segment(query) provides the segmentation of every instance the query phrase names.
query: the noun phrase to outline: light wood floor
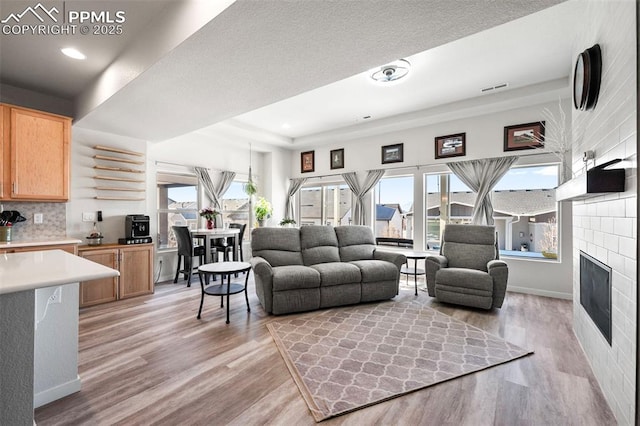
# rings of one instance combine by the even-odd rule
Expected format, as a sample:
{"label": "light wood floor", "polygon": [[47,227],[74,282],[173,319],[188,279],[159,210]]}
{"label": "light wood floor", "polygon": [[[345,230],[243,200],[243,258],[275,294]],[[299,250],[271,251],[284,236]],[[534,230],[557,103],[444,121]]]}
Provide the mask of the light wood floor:
{"label": "light wood floor", "polygon": [[[200,291],[197,278],[190,289],[184,283],[157,285],[156,294],[84,309],[80,313],[80,361],[81,391],[36,410],[35,419],[38,425],[79,424],[255,425],[272,424],[293,426],[315,424],[265,326],[274,317],[266,315],[260,306],[250,280],[251,313],[247,314],[244,296],[231,296],[231,323],[226,325],[218,297],[206,297],[202,320],[196,320]],[[438,310],[505,338],[510,342],[536,350],[534,355],[434,386],[327,421],[322,424],[384,425],[613,425],[615,421],[573,333],[571,323],[572,302],[509,292],[502,310],[490,312],[438,304],[421,291],[414,297],[412,288],[403,287],[398,301],[418,297]]]}

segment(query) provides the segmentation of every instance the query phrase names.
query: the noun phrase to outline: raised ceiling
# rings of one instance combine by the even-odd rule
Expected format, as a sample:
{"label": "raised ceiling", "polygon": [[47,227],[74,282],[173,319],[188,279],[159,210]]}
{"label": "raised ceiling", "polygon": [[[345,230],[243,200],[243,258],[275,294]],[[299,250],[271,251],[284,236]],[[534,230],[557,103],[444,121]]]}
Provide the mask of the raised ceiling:
{"label": "raised ceiling", "polygon": [[[77,126],[154,141],[164,140],[216,125],[244,127],[252,132],[267,131],[279,142],[293,146],[296,139],[359,123],[364,115],[372,115],[372,121],[478,95],[480,88],[510,80],[510,89],[567,76],[566,42],[558,47],[558,29],[567,24],[565,16],[548,9],[540,27],[515,20],[558,4],[561,0],[466,0],[462,2],[446,0],[403,1],[359,0],[344,2],[310,1],[275,1],[265,2],[237,0],[174,48],[134,75],[113,93],[102,93],[98,104],[82,103],[78,109]],[[0,70],[2,82],[51,94],[79,96],[71,92],[82,85],[78,76],[76,86],[65,84],[69,70],[33,51],[23,42],[19,52],[1,36],[2,66]],[[357,74],[401,57],[412,59],[414,68],[406,86],[395,95],[370,85]],[[162,43],[153,20],[178,3],[187,5],[191,2],[171,2],[141,15],[134,41],[144,49],[145,43]],[[46,69],[47,77],[26,72],[25,68]],[[127,10],[148,2],[118,2]],[[490,28],[508,26],[505,33],[482,32]],[[281,127],[284,121],[292,125],[288,130]],[[119,45],[110,54],[127,48]],[[94,40],[97,46],[108,40]],[[112,64],[117,62],[117,55],[110,59]]]}

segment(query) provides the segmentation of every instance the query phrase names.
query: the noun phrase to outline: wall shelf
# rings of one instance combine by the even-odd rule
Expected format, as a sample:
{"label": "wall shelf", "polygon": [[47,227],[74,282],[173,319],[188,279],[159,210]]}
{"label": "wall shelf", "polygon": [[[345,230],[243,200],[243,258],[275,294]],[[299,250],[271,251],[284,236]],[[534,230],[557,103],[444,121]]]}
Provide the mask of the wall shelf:
{"label": "wall shelf", "polygon": [[104,166],[100,165],[96,165],[95,164],[94,169],[105,170],[122,172],[131,173],[145,173],[145,171],[143,170],[130,169],[117,167]]}
{"label": "wall shelf", "polygon": [[120,187],[112,187],[96,186],[95,188],[96,190],[107,191],[117,191],[136,192],[145,192],[145,189],[130,188]]}
{"label": "wall shelf", "polygon": [[115,157],[100,155],[97,154],[92,157],[95,159],[108,161],[124,163],[130,164],[143,165],[145,161],[140,161],[123,158]]}
{"label": "wall shelf", "polygon": [[[103,180],[113,182],[121,182],[123,186],[97,185],[93,188],[98,192],[94,198],[98,200],[144,201],[147,198],[143,195],[146,191],[145,185],[146,180],[132,177],[131,174],[137,175],[141,177],[146,173],[145,166],[144,153],[132,151],[100,145],[95,145],[94,149],[96,152],[93,157],[95,163],[93,169],[103,173],[92,177],[96,180]],[[141,197],[114,195],[113,192],[140,193]],[[109,153],[106,156],[103,152]]]}

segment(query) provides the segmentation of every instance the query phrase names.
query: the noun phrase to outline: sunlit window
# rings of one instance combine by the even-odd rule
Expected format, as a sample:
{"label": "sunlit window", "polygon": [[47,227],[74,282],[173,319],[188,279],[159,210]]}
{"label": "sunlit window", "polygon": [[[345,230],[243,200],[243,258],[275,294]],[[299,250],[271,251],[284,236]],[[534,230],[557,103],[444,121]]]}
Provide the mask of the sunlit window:
{"label": "sunlit window", "polygon": [[159,249],[173,248],[178,246],[171,227],[175,225],[187,226],[196,229],[198,220],[198,182],[196,177],[192,175],[188,175],[165,173],[157,173],[158,227],[158,234],[156,240]]}
{"label": "sunlit window", "polygon": [[299,226],[312,225],[332,225],[334,226],[351,224],[351,192],[346,184],[322,184],[324,185],[306,186],[301,188],[297,196],[298,200],[300,213],[299,222]]}
{"label": "sunlit window", "polygon": [[375,188],[375,234],[379,241],[390,244],[413,247],[414,212],[413,209],[413,197],[414,187],[413,176],[393,176],[381,178]]}
{"label": "sunlit window", "polygon": [[[555,199],[555,189],[558,184],[558,164],[514,167],[505,174],[492,191],[491,196],[494,213],[494,224],[496,228],[501,255],[523,257],[556,258],[558,251],[557,203]],[[442,230],[447,223],[471,223],[476,194],[451,173],[425,174],[425,232],[428,249],[439,250]]]}

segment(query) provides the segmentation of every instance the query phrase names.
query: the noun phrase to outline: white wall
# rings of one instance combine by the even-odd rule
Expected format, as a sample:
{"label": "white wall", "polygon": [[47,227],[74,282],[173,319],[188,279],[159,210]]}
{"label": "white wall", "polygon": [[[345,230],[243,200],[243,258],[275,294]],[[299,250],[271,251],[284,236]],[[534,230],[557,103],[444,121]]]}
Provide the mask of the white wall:
{"label": "white wall", "polygon": [[[148,164],[149,186],[147,203],[149,211],[155,212],[157,204],[155,185],[155,175],[157,170],[170,171],[191,171],[193,166],[206,167],[214,171],[230,170],[236,172],[238,178],[247,179],[250,162],[249,143],[229,140],[227,136],[206,135],[197,133],[163,142],[149,144]],[[276,148],[271,152],[258,152],[253,148],[251,158],[252,175],[258,186],[258,197],[263,196],[272,202],[274,213],[270,224],[277,224],[284,212],[285,197],[290,171],[290,152]],[[159,278],[160,281],[172,279],[175,273],[177,257],[174,249],[156,253],[156,276],[158,271],[160,261],[162,261],[162,272]],[[154,213],[151,217],[151,235],[157,235],[157,218]],[[246,243],[243,249],[246,260],[251,250]],[[165,163],[182,164],[186,168]]]}
{"label": "white wall", "polygon": [[[573,253],[574,277],[574,330],[592,366],[594,373],[620,425],[635,424],[635,413],[637,325],[636,320],[637,302],[637,170],[635,165],[627,170],[626,192],[573,203],[574,249]],[[637,152],[637,122],[636,11],[637,3],[632,0],[622,0],[613,2],[585,1],[582,22],[588,22],[578,38],[575,47],[575,55],[598,42],[602,49],[602,84],[596,108],[590,111],[574,111],[572,127],[576,144],[573,154],[574,172],[582,169],[582,153],[587,150],[595,150],[597,165],[614,158],[631,158],[635,164]],[[580,303],[579,254],[580,249],[611,267],[613,271],[612,288],[612,345],[608,344]]]}
{"label": "white wall", "polygon": [[[513,155],[543,154],[542,150],[517,151],[505,153],[503,149],[503,135],[505,126],[544,120],[543,111],[547,107],[553,114],[559,114],[558,100],[524,107],[517,107],[504,111],[452,120],[411,129],[357,139],[344,144],[332,144],[315,148],[315,172],[300,174],[300,151],[294,152],[291,158],[291,168],[295,177],[300,176],[311,177],[353,171],[357,171],[361,183],[368,169],[387,168],[387,175],[414,175],[414,218],[423,217],[424,182],[423,175],[427,172],[447,171],[446,162]],[[560,210],[560,231],[562,235],[562,246],[559,261],[537,261],[517,259],[505,259],[510,268],[509,290],[570,299],[572,295],[571,230],[571,206],[562,206]],[[466,156],[435,160],[434,137],[466,132]],[[404,143],[404,162],[381,165],[381,146]],[[341,170],[330,170],[329,156],[330,150],[344,148],[345,168]],[[424,245],[424,231],[422,221],[414,220],[414,248],[421,249]],[[556,157],[538,155],[523,157],[518,164],[547,160],[555,161]],[[571,105],[568,99],[563,99],[562,107],[570,120]],[[558,138],[551,130],[547,128],[547,137]],[[366,216],[371,220],[370,210]]]}
{"label": "white wall", "polygon": [[[98,152],[92,148],[96,145],[102,145],[137,152],[146,153],[147,149],[146,141],[85,129],[74,125],[72,133],[71,156],[71,198],[67,205],[67,235],[85,241],[92,229],[93,222],[82,222],[82,213],[103,211],[103,222],[98,224],[100,230],[104,236],[103,243],[117,243],[118,239],[125,237],[125,215],[130,214],[151,214],[154,210],[148,208],[146,201],[125,201],[95,200],[98,193],[94,186],[99,185],[104,186],[106,181],[98,181],[93,178],[97,173],[93,167],[95,163],[94,155],[98,153],[104,156],[105,152]],[[134,177],[147,180],[147,187],[150,182],[155,182],[154,174],[146,173]],[[128,197],[145,197],[145,193],[121,193]],[[116,182],[113,186],[125,186],[120,182]],[[106,172],[101,174],[111,174]]]}

